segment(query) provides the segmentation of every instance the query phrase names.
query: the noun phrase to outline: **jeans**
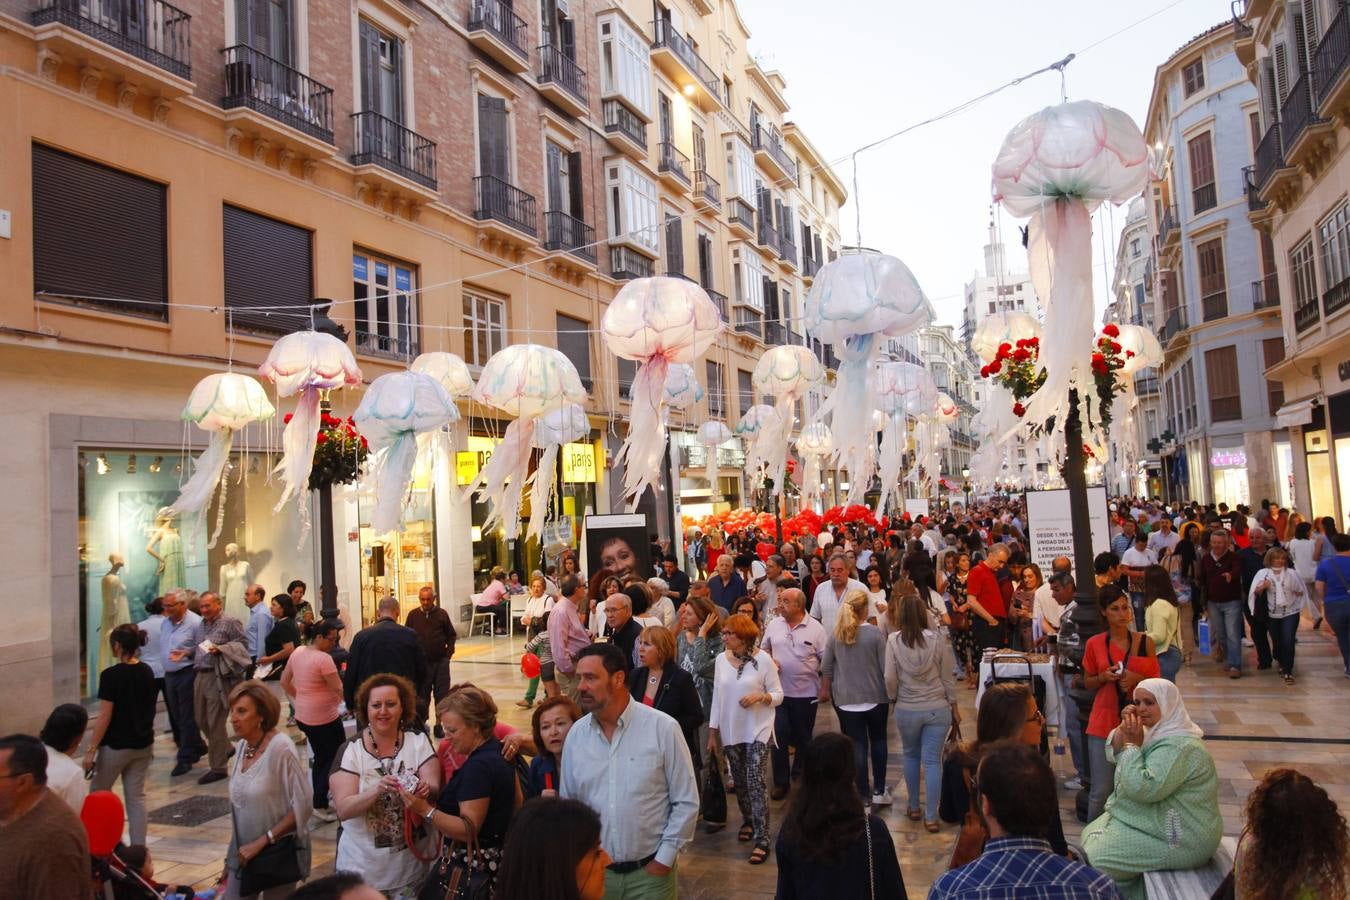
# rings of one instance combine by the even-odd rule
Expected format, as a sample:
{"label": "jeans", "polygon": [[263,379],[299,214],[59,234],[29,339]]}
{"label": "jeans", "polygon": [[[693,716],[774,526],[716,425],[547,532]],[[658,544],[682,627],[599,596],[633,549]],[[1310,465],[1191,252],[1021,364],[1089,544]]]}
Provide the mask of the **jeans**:
{"label": "jeans", "polygon": [[945,705],[934,709],[917,711],[896,708],[895,717],[901,740],[908,805],[909,810],[919,810],[919,782],[921,764],[924,772],[924,819],[928,822],[936,822],[941,788],[941,751],[952,722],[951,708]]}
{"label": "jeans", "polygon": [[[887,749],[887,703],[879,703],[867,712],[848,712],[835,707],[842,732],[853,740],[859,790],[865,800],[886,790]],[[870,754],[872,768],[872,787],[868,781],[868,758]]]}
{"label": "jeans", "polygon": [[1083,743],[1083,732],[1077,703],[1073,700],[1070,692],[1074,675],[1058,672],[1060,704],[1060,734],[1067,739],[1076,776],[1083,781],[1089,780]]}
{"label": "jeans", "polygon": [[425,723],[430,715],[433,708],[431,701],[434,688],[436,702],[444,699],[449,692],[450,682],[449,658],[442,658],[427,661],[428,679],[426,683],[418,686],[418,713],[420,722]]}
{"label": "jeans", "polygon": [[[801,775],[803,753],[813,734],[818,705],[812,697],[785,697],[782,703],[775,711],[775,732],[776,742],[772,750],[773,784],[778,787],[788,787],[791,774]],[[789,745],[796,747],[796,761],[790,766]]]}
{"label": "jeans", "polygon": [[1281,674],[1292,674],[1295,656],[1296,638],[1301,616],[1295,614],[1277,618],[1271,618],[1269,622],[1269,628],[1274,641],[1274,653]]}
{"label": "jeans", "polygon": [[206,753],[207,749],[197,726],[194,710],[193,690],[196,674],[192,667],[166,673],[165,678],[168,702],[173,710],[171,718],[175,732],[174,736],[178,749],[176,760],[179,764],[192,765]]}
{"label": "jeans", "polygon": [[1182,653],[1174,643],[1165,651],[1156,655],[1160,670],[1161,677],[1175,684],[1177,675],[1182,665]]}
{"label": "jeans", "polygon": [[1334,632],[1346,674],[1350,674],[1350,601],[1343,600],[1324,603],[1324,614],[1328,624]]}
{"label": "jeans", "polygon": [[129,830],[130,844],[145,844],[147,828],[147,812],[145,798],[145,782],[153,756],[152,746],[139,749],[115,749],[104,746],[99,748],[96,760],[96,769],[90,788],[94,791],[110,790],[118,777],[122,778]]}
{"label": "jeans", "polygon": [[1208,604],[1208,617],[1211,628],[1211,641],[1218,639],[1223,641],[1226,649],[1226,663],[1228,668],[1240,671],[1242,666],[1243,608],[1246,604],[1240,600],[1220,602],[1212,602]]}
{"label": "jeans", "polygon": [[1091,789],[1090,793],[1087,818],[1090,824],[1102,814],[1106,802],[1114,788],[1114,766],[1106,757],[1106,738],[1087,735],[1087,744],[1090,766]]}
{"label": "jeans", "polygon": [[311,772],[313,795],[313,806],[316,810],[329,808],[329,780],[333,762],[339,748],[346,739],[345,730],[340,716],[326,724],[314,726],[297,721],[298,726],[307,739],[314,755],[311,767]]}

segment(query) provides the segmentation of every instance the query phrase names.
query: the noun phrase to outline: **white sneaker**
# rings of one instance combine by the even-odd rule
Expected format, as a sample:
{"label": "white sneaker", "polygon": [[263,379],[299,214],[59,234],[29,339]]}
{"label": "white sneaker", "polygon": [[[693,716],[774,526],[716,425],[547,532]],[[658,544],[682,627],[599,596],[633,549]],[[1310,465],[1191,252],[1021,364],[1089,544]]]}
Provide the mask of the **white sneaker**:
{"label": "white sneaker", "polygon": [[891,794],[888,789],[884,789],[880,792],[874,793],[871,799],[871,803],[873,807],[883,807],[892,805],[893,800]]}
{"label": "white sneaker", "polygon": [[1064,789],[1068,791],[1080,791],[1083,787],[1083,782],[1076,776],[1066,780],[1063,785]]}
{"label": "white sneaker", "polygon": [[1242,646],[1246,648],[1251,648],[1255,646],[1251,639],[1247,638],[1242,638]]}

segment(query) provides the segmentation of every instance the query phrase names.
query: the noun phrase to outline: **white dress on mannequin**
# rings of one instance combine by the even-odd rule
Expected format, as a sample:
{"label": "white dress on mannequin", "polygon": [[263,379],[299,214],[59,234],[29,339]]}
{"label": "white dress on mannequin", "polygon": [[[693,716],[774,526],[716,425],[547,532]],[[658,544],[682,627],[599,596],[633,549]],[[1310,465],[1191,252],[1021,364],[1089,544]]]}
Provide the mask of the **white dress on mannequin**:
{"label": "white dress on mannequin", "polygon": [[249,618],[249,610],[245,602],[246,587],[253,582],[253,572],[251,566],[247,561],[235,559],[221,565],[219,571],[219,591],[223,601],[226,614],[246,623]]}
{"label": "white dress on mannequin", "polygon": [[100,672],[119,661],[113,654],[107,638],[117,626],[131,622],[131,618],[125,585],[118,574],[124,565],[120,556],[114,554],[109,558],[113,568],[101,579],[102,609],[102,618],[99,636],[99,648]]}

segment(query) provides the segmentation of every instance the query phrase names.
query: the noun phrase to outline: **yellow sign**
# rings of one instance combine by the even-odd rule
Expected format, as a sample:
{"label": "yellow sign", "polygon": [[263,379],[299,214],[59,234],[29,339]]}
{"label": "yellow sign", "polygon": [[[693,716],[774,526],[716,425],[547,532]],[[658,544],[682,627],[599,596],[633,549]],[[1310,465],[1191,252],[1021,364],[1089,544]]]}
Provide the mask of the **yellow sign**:
{"label": "yellow sign", "polygon": [[496,439],[471,434],[468,438],[468,450],[456,452],[455,466],[456,470],[456,481],[459,486],[465,486],[472,484],[500,441]]}
{"label": "yellow sign", "polygon": [[563,477],[564,483],[595,483],[597,479],[595,448],[594,444],[584,443],[570,443],[563,446],[562,451]]}

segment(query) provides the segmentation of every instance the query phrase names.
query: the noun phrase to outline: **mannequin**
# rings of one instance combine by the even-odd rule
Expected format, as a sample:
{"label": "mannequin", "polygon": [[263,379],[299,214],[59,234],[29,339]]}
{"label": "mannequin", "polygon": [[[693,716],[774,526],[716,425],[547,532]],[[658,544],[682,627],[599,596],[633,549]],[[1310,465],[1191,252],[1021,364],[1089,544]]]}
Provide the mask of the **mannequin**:
{"label": "mannequin", "polygon": [[174,524],[174,516],[166,508],[160,510],[157,515],[154,529],[146,548],[146,552],[158,561],[156,573],[159,577],[158,589],[159,595],[165,595],[173,589],[186,587],[186,567],[182,540]]}
{"label": "mannequin", "polygon": [[114,552],[107,557],[112,569],[101,579],[102,607],[102,622],[99,634],[100,658],[100,672],[119,661],[113,654],[107,638],[118,625],[131,623],[131,618],[126,590],[119,573],[125,564],[123,557],[118,553]]}
{"label": "mannequin", "polygon": [[219,567],[218,590],[224,602],[226,614],[246,623],[249,618],[249,610],[245,601],[246,588],[253,580],[253,571],[249,562],[239,559],[239,546],[232,542],[224,547],[226,562]]}

